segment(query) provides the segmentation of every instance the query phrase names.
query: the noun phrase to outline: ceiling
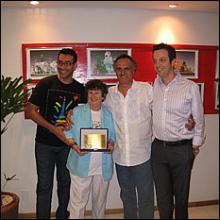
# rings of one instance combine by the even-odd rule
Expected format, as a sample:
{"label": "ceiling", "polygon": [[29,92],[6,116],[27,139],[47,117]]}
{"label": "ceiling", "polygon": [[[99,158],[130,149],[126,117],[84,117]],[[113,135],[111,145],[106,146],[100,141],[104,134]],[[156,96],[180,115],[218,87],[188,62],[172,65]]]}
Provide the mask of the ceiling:
{"label": "ceiling", "polygon": [[[15,7],[13,8],[36,7],[45,8],[52,7],[85,8],[117,8],[138,9],[161,10],[184,11],[197,11],[202,12],[219,13],[219,1],[40,1],[40,4],[36,6],[29,5],[29,1],[1,1],[1,7],[4,8],[10,8]],[[176,3],[180,6],[174,9],[169,9],[168,6],[169,3]]]}

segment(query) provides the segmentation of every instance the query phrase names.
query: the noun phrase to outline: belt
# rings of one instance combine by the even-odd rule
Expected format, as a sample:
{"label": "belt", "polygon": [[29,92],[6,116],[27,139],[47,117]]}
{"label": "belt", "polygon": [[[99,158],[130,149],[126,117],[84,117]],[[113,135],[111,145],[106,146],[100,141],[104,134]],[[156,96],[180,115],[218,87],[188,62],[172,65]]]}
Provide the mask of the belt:
{"label": "belt", "polygon": [[154,139],[159,142],[164,144],[165,145],[175,146],[187,144],[192,144],[192,139],[187,139],[176,141],[166,141],[160,140],[156,138]]}

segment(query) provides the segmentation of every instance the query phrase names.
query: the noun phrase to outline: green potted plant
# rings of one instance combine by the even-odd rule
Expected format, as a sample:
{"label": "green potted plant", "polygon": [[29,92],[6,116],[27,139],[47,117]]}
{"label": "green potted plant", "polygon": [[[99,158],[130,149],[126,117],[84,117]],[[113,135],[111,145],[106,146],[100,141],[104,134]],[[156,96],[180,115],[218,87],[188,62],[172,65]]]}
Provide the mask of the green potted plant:
{"label": "green potted plant", "polygon": [[[5,123],[4,124],[3,128],[1,128],[1,135],[7,130],[8,126],[8,125],[16,113],[22,112],[24,109],[24,105],[28,95],[28,89],[24,89],[27,84],[32,80],[29,79],[22,82],[22,77],[17,77],[14,79],[11,77],[4,77],[2,74],[1,81],[1,124]],[[7,192],[1,192],[1,219],[9,219],[18,218],[18,209],[19,199],[17,195],[13,193]],[[5,185],[8,181],[13,180],[16,175],[15,174],[10,177],[8,177],[4,174],[5,179],[6,181],[4,185],[5,187]]]}

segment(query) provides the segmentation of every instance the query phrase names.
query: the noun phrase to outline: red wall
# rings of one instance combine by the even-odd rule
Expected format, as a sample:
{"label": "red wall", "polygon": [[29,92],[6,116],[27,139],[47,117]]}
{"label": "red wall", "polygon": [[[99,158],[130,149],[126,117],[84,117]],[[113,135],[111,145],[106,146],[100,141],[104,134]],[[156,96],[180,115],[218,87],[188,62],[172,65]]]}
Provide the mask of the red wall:
{"label": "red wall", "polygon": [[[118,43],[46,43],[42,44],[22,44],[23,75],[24,81],[27,77],[26,49],[34,48],[49,47],[64,47],[70,46],[77,52],[78,56],[78,69],[83,72],[87,73],[87,61],[86,48],[131,48],[133,57],[136,61],[138,66],[137,71],[135,75],[135,80],[153,82],[155,78],[156,74],[153,67],[152,58],[152,52],[151,52],[153,44],[138,44],[124,43],[126,44]],[[204,106],[204,110],[205,114],[216,114],[220,111],[215,110],[215,83],[219,79],[215,79],[216,63],[216,57],[218,46],[191,45],[172,45],[177,49],[181,49],[198,50],[198,79],[191,79],[194,81],[200,83],[204,83],[204,96],[203,100]],[[115,79],[106,79],[102,81],[109,82],[115,82]],[[34,81],[35,84],[37,81]]]}

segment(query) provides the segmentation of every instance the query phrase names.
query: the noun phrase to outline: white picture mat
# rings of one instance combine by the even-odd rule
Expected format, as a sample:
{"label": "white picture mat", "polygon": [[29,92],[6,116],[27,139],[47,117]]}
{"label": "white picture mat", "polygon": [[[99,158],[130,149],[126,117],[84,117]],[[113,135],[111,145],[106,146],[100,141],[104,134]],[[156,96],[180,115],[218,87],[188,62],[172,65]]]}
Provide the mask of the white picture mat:
{"label": "white picture mat", "polygon": [[[115,59],[120,55],[124,54],[131,55],[131,49],[129,48],[87,48],[87,62],[88,66],[87,73],[87,78],[90,79],[115,79],[117,78],[113,68],[113,64]],[[109,64],[105,63],[106,55],[106,54],[110,54],[109,57],[111,57],[107,60],[110,60]]]}

